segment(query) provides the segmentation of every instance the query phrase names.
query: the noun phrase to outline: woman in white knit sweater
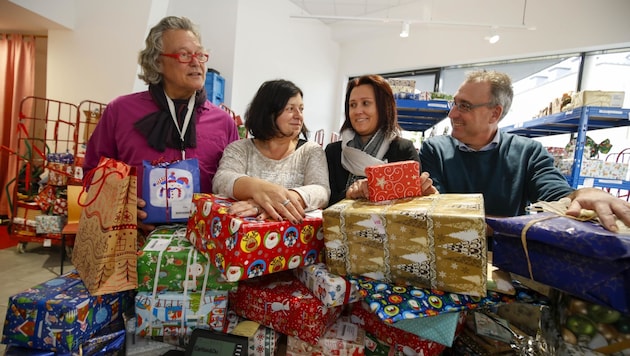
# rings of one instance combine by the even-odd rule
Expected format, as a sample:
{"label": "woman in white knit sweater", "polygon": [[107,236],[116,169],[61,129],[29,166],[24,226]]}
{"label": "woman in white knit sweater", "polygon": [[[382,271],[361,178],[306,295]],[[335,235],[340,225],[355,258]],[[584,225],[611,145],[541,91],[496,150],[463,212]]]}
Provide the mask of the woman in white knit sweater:
{"label": "woman in white knit sweater", "polygon": [[330,194],[327,164],[323,149],[317,143],[306,141],[308,131],[304,124],[303,105],[303,92],[293,83],[286,80],[272,80],[262,84],[245,113],[245,126],[248,132],[253,138],[236,141],[226,147],[213,182],[213,193],[240,200],[231,206],[229,213],[244,216],[256,216],[260,219],[269,218],[279,220],[286,219],[295,224],[301,222],[306,211],[326,207]]}

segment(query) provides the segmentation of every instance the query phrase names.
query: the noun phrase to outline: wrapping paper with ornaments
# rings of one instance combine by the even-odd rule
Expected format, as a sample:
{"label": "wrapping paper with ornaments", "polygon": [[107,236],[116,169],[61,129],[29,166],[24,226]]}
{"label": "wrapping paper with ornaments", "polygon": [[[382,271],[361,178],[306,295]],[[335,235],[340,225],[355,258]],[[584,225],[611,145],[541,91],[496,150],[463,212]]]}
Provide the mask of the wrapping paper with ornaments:
{"label": "wrapping paper with ornaments", "polygon": [[186,222],[190,215],[193,193],[200,193],[200,175],[199,164],[196,158],[171,162],[157,162],[143,161],[143,172],[142,197],[147,203],[144,209],[148,216],[142,222],[149,223],[169,223]]}
{"label": "wrapping paper with ornaments", "polygon": [[188,222],[187,237],[196,247],[211,259],[227,281],[234,282],[304,266],[322,261],[324,244],[322,227],[322,218],[316,214],[306,216],[301,224],[293,225],[286,220],[279,222],[270,220],[259,221],[252,217],[243,218],[227,214],[233,200],[210,194],[196,194],[193,198],[193,208]]}
{"label": "wrapping paper with ornaments", "polygon": [[324,263],[315,264],[299,268],[295,271],[297,276],[311,291],[318,298],[327,306],[335,306],[353,303],[360,300],[359,288],[356,281],[352,280],[330,273]]}
{"label": "wrapping paper with ornaments", "polygon": [[411,160],[366,167],[365,172],[367,177],[368,187],[368,199],[373,202],[376,202],[395,199],[418,196],[422,195],[420,179],[420,162]]}
{"label": "wrapping paper with ornaments", "polygon": [[40,208],[44,213],[49,213],[54,203],[57,198],[57,187],[53,186],[47,185],[34,197],[34,200]]}
{"label": "wrapping paper with ornaments", "polygon": [[362,356],[366,353],[364,352],[365,344],[365,331],[359,325],[353,324],[348,316],[341,316],[336,322],[329,327],[325,334],[321,337],[315,346],[292,336],[287,336],[287,343],[286,356],[327,356],[331,355],[340,356]]}
{"label": "wrapping paper with ornaments", "polygon": [[599,304],[592,303],[565,293],[559,293],[557,297],[558,306],[555,310],[555,316],[558,322],[563,341],[570,345],[577,346],[605,354],[617,354],[622,351],[630,352],[630,314],[624,314],[618,311]]}
{"label": "wrapping paper with ornaments", "polygon": [[137,292],[135,299],[136,324],[136,334],[145,337],[161,337],[166,342],[173,344],[183,344],[186,337],[190,336],[194,328],[202,328],[222,331],[226,318],[228,304],[227,291],[209,290],[197,292],[182,293],[176,292],[166,292],[155,294],[148,292]]}
{"label": "wrapping paper with ornaments", "polygon": [[362,275],[377,280],[382,280],[402,285],[406,284],[470,295],[485,296],[487,291],[486,225],[484,219],[483,198],[481,194],[440,194],[431,196],[400,199],[376,204],[365,200],[343,200],[323,211],[323,222],[326,245],[326,263],[330,272],[342,276],[347,274]]}
{"label": "wrapping paper with ornaments", "polygon": [[485,297],[479,297],[420,288],[411,286],[399,286],[357,276],[356,280],[365,303],[371,311],[375,314],[385,323],[427,339],[442,343],[451,347],[458,319],[458,312],[489,306],[512,302],[513,297],[489,291]]}
{"label": "wrapping paper with ornaments", "polygon": [[205,289],[229,290],[237,287],[236,283],[218,281],[221,277],[217,268],[186,239],[186,225],[164,225],[158,227],[150,233],[145,244],[138,253],[137,267],[138,275],[138,291],[144,291],[158,293],[166,291],[176,292],[191,291],[198,291]]}
{"label": "wrapping paper with ornaments", "polygon": [[98,296],[94,296],[90,294],[76,271],[72,271],[63,275],[28,289],[10,297],[3,332],[2,343],[12,345],[61,352],[69,352],[78,350],[79,346],[100,330],[110,323],[122,319],[122,314],[133,305],[133,293],[129,291]]}
{"label": "wrapping paper with ornaments", "polygon": [[96,168],[92,169],[86,179],[89,185],[85,202],[81,203],[82,209],[72,255],[72,262],[92,295],[100,295],[137,288],[137,201],[135,168],[119,161],[103,157]]}
{"label": "wrapping paper with ornaments", "polygon": [[52,215],[40,215],[36,217],[36,234],[60,234],[62,231],[65,224],[66,219],[64,216]]}
{"label": "wrapping paper with ornaments", "polygon": [[242,317],[262,324],[284,334],[296,337],[315,345],[331,324],[335,322],[342,312],[342,306],[334,307],[327,307],[317,298],[313,295],[307,287],[294,276],[292,272],[283,272],[239,282],[238,292],[229,292],[230,308]]}
{"label": "wrapping paper with ornaments", "polygon": [[48,185],[57,186],[62,186],[67,185],[69,178],[73,176],[73,170],[72,166],[74,162],[74,156],[69,153],[52,153],[47,155]]}
{"label": "wrapping paper with ornaments", "polygon": [[547,212],[508,218],[488,218],[488,224],[494,230],[493,247],[493,264],[503,270],[517,274],[566,292],[591,302],[607,306],[626,314],[630,314],[630,236],[610,232],[594,222],[580,221],[553,213]]}
{"label": "wrapping paper with ornaments", "polygon": [[[367,310],[362,306],[362,302],[352,304],[351,317],[351,321],[363,327],[367,333],[373,334],[373,336],[391,346],[397,351],[403,351],[405,355],[422,355],[426,356],[439,355],[446,349],[446,346],[437,342],[425,339],[413,334],[386,324],[373,313]],[[458,313],[459,317],[458,322],[457,335],[465,323],[464,313]]]}
{"label": "wrapping paper with ornaments", "polygon": [[234,311],[228,309],[227,316],[227,321],[224,325],[223,332],[248,337],[248,356],[275,356],[278,348],[278,345],[281,334],[272,329],[262,325],[256,322],[239,317]]}

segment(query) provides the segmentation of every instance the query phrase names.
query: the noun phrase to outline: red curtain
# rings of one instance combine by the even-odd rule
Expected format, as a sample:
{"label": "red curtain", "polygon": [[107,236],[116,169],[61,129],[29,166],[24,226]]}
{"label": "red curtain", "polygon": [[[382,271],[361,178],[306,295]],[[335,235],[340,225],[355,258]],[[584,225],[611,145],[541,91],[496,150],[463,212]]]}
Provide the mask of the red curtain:
{"label": "red curtain", "polygon": [[20,103],[24,97],[34,95],[35,61],[35,37],[31,36],[15,34],[0,34],[0,139],[2,147],[0,154],[0,215],[11,215],[9,204],[13,187],[10,186],[7,194],[7,186],[16,177],[17,163],[17,157],[10,151],[17,152],[17,127],[19,121]]}

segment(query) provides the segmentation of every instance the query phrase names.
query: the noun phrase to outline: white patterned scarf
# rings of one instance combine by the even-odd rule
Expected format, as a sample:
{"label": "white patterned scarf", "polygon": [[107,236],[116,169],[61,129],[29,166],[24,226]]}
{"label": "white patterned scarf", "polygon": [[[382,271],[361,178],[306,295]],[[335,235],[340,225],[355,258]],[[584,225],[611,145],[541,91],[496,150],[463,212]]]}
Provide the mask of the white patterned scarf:
{"label": "white patterned scarf", "polygon": [[382,159],[389,149],[390,144],[396,136],[392,133],[388,138],[382,130],[376,132],[365,145],[362,145],[360,138],[353,129],[345,129],[341,132],[342,140],[342,145],[341,164],[350,174],[346,186],[346,188],[356,180],[366,176],[365,171],[365,167],[387,163]]}

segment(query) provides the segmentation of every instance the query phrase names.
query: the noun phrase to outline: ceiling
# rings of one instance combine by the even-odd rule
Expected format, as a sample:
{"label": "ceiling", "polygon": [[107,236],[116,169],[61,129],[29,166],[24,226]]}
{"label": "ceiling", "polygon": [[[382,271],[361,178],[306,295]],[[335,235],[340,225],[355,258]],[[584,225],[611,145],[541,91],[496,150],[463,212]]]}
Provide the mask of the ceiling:
{"label": "ceiling", "polygon": [[419,1],[417,0],[289,0],[304,11],[304,15],[328,17],[368,17],[377,13],[381,14],[393,8]]}
{"label": "ceiling", "polygon": [[46,35],[49,28],[50,29],[63,28],[58,24],[15,4],[8,0],[0,0],[0,32],[9,33],[17,33],[37,35]]}
{"label": "ceiling", "polygon": [[[318,16],[327,17],[368,17],[378,14],[381,16],[389,10],[400,6],[419,1],[417,0],[288,0],[301,9],[302,12],[294,15]],[[21,7],[8,0],[0,0],[0,32],[46,35],[48,29],[61,28],[60,25]],[[323,22],[330,23],[335,21],[328,20]]]}

